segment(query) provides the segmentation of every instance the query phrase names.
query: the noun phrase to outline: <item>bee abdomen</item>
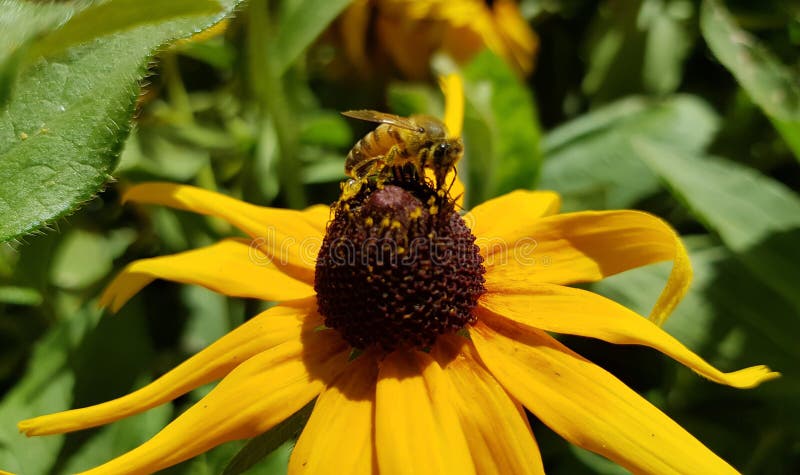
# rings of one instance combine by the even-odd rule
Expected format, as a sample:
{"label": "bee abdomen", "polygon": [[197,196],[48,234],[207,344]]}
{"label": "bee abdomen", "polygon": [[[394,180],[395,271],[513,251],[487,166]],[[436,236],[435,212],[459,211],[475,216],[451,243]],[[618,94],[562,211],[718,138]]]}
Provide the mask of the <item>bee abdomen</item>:
{"label": "bee abdomen", "polygon": [[348,154],[345,163],[345,173],[352,177],[353,172],[364,162],[373,158],[384,156],[395,146],[401,143],[401,138],[398,132],[394,128],[387,124],[382,124],[358,141]]}

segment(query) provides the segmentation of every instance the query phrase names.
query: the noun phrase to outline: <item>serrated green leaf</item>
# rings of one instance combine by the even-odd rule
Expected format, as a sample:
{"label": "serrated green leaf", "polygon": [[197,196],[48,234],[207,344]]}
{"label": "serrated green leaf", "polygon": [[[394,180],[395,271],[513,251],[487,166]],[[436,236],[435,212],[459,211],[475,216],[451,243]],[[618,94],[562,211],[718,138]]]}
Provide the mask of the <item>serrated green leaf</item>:
{"label": "serrated green leaf", "polygon": [[702,5],[701,18],[701,29],[705,39],[715,56],[733,75],[739,84],[764,111],[784,138],[798,160],[800,160],[800,83],[796,73],[784,65],[756,38],[740,28],[722,3],[716,0],[705,0]]}
{"label": "serrated green leaf", "polygon": [[267,432],[250,440],[236,455],[225,468],[223,475],[237,475],[245,472],[285,443],[299,436],[301,431],[311,414],[315,401],[312,401],[293,415]]}
{"label": "serrated green leaf", "polygon": [[[17,34],[28,38],[20,42],[18,37],[12,46],[15,50],[8,57],[9,61],[0,63],[0,78],[11,83],[0,85],[0,91],[12,91],[14,80],[21,70],[41,59],[56,56],[73,46],[104,36],[133,28],[140,25],[155,24],[177,18],[204,15],[211,15],[221,12],[222,6],[215,0],[178,0],[167,2],[152,0],[110,0],[78,11],[52,31],[44,33],[41,22],[22,15],[18,20],[20,24]],[[8,7],[10,14],[16,18],[19,11],[26,8],[11,0],[0,3],[0,13]],[[5,105],[11,95],[2,95],[0,99],[0,105]],[[54,17],[68,18],[62,15],[55,14]],[[33,22],[32,28],[25,26]],[[50,22],[48,26],[55,24]]]}
{"label": "serrated green leaf", "polygon": [[487,51],[483,51],[463,71],[468,108],[465,120],[465,138],[466,158],[471,185],[469,196],[470,202],[475,203],[521,188],[532,189],[538,181],[542,156],[540,148],[541,133],[535,103],[531,93],[503,60]]}
{"label": "serrated green leaf", "polygon": [[12,85],[16,78],[20,68],[28,62],[28,51],[37,37],[42,37],[47,32],[66,22],[75,11],[76,6],[72,4],[53,3],[45,6],[31,2],[25,2],[18,0],[0,0],[0,29],[3,33],[0,37],[0,106],[6,103],[11,93]]}
{"label": "serrated green leaf", "polygon": [[542,169],[540,188],[556,190],[564,196],[564,210],[626,208],[658,189],[658,179],[640,159],[630,144],[631,137],[645,137],[683,152],[700,152],[709,144],[718,128],[718,117],[707,104],[695,96],[675,95],[662,100],[650,100],[640,97],[631,97],[613,103],[581,116],[554,129],[545,136],[543,143],[545,159]]}
{"label": "serrated green leaf", "polygon": [[[221,15],[196,17],[138,26],[68,50],[57,59],[41,61],[23,72],[15,94],[0,114],[0,216],[0,241],[6,241],[30,232],[70,212],[94,193],[106,182],[115,164],[124,140],[128,133],[140,81],[146,73],[146,66],[152,54],[169,41],[187,36],[218,21]],[[226,3],[226,12],[238,4],[238,0],[231,0]],[[45,9],[51,5],[38,5]]]}
{"label": "serrated green leaf", "polygon": [[282,74],[337,16],[350,4],[352,0],[288,0],[283,2],[280,25],[276,36],[270,47],[270,59],[273,63],[276,74]]}
{"label": "serrated green leaf", "polygon": [[800,251],[796,245],[800,240],[800,198],[782,184],[745,166],[719,158],[694,156],[675,153],[659,145],[640,139],[633,143],[640,155],[665,182],[676,197],[685,203],[694,216],[709,229],[717,233],[728,248],[736,254],[753,273],[800,309],[800,297],[796,285],[800,280]]}

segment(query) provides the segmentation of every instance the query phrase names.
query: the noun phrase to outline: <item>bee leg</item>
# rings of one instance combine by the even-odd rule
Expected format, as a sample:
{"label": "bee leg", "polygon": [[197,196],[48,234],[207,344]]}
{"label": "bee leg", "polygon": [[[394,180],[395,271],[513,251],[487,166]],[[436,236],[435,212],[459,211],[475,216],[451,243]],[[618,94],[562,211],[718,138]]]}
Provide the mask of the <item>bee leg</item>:
{"label": "bee leg", "polygon": [[453,174],[454,172],[453,178],[450,183],[447,189],[447,194],[449,195],[452,188],[453,187],[458,176],[458,172],[456,167],[453,167]]}
{"label": "bee leg", "polygon": [[376,156],[363,161],[356,166],[353,170],[353,175],[357,177],[363,178],[369,176],[374,169],[380,165],[384,163],[384,156]]}

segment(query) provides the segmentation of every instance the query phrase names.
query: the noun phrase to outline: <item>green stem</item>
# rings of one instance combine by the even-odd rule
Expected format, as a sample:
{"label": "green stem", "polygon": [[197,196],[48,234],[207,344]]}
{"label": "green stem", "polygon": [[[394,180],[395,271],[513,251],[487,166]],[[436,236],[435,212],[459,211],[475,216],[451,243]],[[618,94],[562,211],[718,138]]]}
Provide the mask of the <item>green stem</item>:
{"label": "green stem", "polygon": [[162,54],[161,61],[161,68],[171,103],[176,114],[182,122],[187,123],[193,122],[193,113],[189,97],[182,81],[175,53],[167,51]]}
{"label": "green stem", "polygon": [[260,121],[266,121],[265,113],[271,116],[276,132],[280,153],[277,170],[284,196],[288,205],[293,208],[304,208],[307,203],[299,171],[299,164],[297,160],[297,141],[296,128],[283,86],[283,79],[277,72],[268,55],[270,40],[274,37],[268,0],[254,0],[250,2],[248,33],[249,82],[262,115]]}

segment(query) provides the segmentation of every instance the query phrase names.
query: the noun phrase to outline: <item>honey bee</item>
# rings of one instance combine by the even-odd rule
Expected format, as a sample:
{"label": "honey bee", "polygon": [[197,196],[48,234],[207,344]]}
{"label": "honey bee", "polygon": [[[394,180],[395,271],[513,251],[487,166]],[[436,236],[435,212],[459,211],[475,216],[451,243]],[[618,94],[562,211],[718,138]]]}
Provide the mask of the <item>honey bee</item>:
{"label": "honey bee", "polygon": [[442,189],[447,175],[454,167],[463,154],[463,143],[460,137],[449,137],[446,125],[437,118],[426,115],[414,115],[406,117],[370,110],[355,110],[341,113],[345,116],[381,124],[358,141],[348,154],[345,163],[345,173],[351,178],[349,187],[358,187],[368,177],[386,178],[393,168],[412,164],[420,177],[424,177],[425,168],[433,170],[437,190]]}

